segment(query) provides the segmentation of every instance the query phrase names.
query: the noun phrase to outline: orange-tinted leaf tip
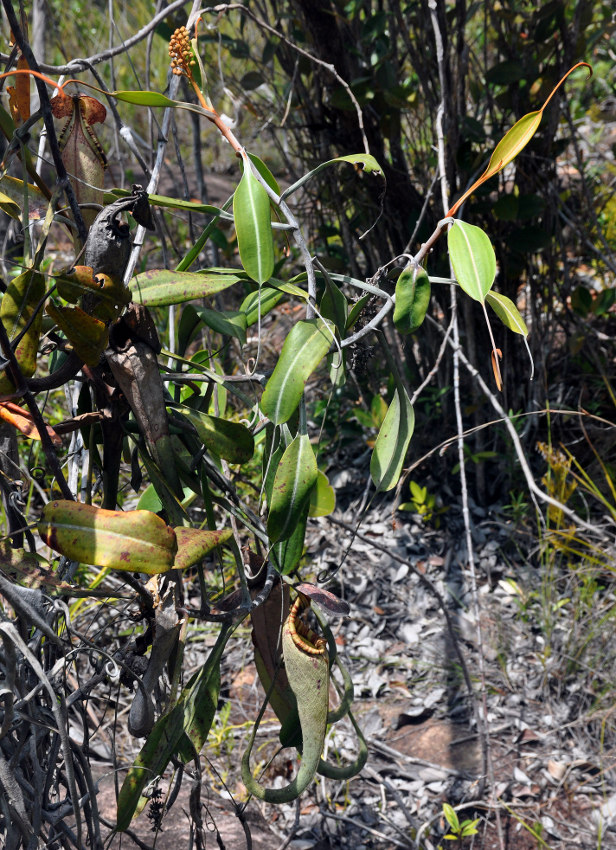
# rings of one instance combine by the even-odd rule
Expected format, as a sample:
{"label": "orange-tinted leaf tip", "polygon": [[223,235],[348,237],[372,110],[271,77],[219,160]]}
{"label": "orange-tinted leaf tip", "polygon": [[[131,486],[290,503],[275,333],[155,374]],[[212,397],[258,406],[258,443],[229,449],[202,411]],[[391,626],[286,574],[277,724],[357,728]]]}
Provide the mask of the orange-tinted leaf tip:
{"label": "orange-tinted leaf tip", "polygon": [[502,351],[499,349],[493,349],[491,353],[492,366],[497,388],[500,392],[502,389],[502,378],[500,369],[499,360],[502,359]]}
{"label": "orange-tinted leaf tip", "polygon": [[[10,424],[26,436],[32,439],[39,440],[41,439],[39,431],[36,425],[35,425],[29,412],[15,403],[9,401],[0,403],[0,419]],[[61,445],[62,441],[60,437],[51,426],[46,426],[46,430],[54,445]]]}

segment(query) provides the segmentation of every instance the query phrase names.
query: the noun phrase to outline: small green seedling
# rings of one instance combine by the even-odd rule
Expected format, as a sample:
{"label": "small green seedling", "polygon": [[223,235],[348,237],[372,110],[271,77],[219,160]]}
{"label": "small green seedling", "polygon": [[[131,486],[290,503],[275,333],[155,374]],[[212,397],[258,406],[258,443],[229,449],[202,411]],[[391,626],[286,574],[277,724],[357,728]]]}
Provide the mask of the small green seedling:
{"label": "small green seedling", "polygon": [[457,841],[461,847],[463,838],[477,834],[476,827],[480,819],[471,820],[467,819],[460,822],[457,814],[453,807],[446,803],[443,803],[443,814],[450,828],[450,832],[444,836],[444,840]]}

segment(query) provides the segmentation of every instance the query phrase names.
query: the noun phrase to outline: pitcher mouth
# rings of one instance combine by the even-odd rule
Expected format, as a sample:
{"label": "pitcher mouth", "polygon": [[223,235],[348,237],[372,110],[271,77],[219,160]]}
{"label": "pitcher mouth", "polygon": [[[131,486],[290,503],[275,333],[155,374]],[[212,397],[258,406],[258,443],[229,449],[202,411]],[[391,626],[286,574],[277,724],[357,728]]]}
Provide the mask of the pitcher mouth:
{"label": "pitcher mouth", "polygon": [[294,643],[300,650],[312,655],[324,655],[327,647],[327,641],[312,630],[300,617],[302,613],[310,607],[310,601],[300,593],[292,607],[286,624],[286,628]]}

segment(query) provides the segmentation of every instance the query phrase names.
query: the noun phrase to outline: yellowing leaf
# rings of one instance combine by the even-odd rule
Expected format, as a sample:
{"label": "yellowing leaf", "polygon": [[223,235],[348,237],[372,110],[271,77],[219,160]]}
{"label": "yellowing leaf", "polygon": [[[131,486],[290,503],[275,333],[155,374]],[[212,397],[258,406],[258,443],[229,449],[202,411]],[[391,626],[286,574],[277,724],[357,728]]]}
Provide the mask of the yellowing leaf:
{"label": "yellowing leaf", "polygon": [[567,71],[554,88],[540,109],[525,115],[507,132],[497,145],[484,172],[478,179],[456,202],[447,213],[447,217],[454,215],[464,201],[482,184],[496,174],[515,158],[528,143],[535,133],[540,124],[545,109],[558,89],[572,72],[578,68],[583,66],[588,68],[592,74],[591,66],[585,62],[579,62]]}
{"label": "yellowing leaf", "polygon": [[96,295],[96,306],[94,311],[97,317],[109,321],[116,319],[122,309],[130,300],[130,291],[120,280],[114,281],[108,276],[101,273],[94,275],[92,269],[88,266],[76,266],[71,270],[54,276],[58,294],[68,302],[75,304],[84,294]]}
{"label": "yellowing leaf", "polygon": [[73,346],[76,353],[87,365],[94,366],[98,364],[101,355],[107,344],[108,336],[108,329],[106,324],[78,307],[57,306],[50,301],[46,307],[46,311],[62,330]]}
{"label": "yellowing leaf", "polygon": [[129,283],[133,301],[149,306],[165,306],[182,303],[193,299],[204,298],[217,293],[231,286],[241,280],[240,276],[210,270],[200,273],[171,271],[163,269],[155,269],[136,275]]}
{"label": "yellowing leaf", "polygon": [[[12,343],[17,337],[21,337],[14,350],[17,361],[24,376],[29,377],[34,374],[42,322],[42,311],[40,303],[45,293],[45,284],[44,275],[30,268],[18,276],[10,283],[2,298],[0,306],[0,318],[6,330],[9,339]],[[7,394],[15,391],[14,384],[5,372],[0,378],[0,394]]]}
{"label": "yellowing leaf", "polygon": [[512,331],[526,337],[528,334],[528,329],[522,317],[513,301],[507,297],[499,293],[491,291],[486,296],[487,301],[503,324]]}
{"label": "yellowing leaf", "polygon": [[[29,411],[11,402],[0,403],[0,419],[12,425],[24,435],[33,439],[40,440],[41,436],[35,424]],[[50,425],[45,429],[55,445],[62,445],[62,440]]]}
{"label": "yellowing leaf", "polygon": [[315,485],[311,492],[309,507],[309,517],[315,517],[326,516],[330,514],[335,510],[336,502],[336,498],[334,489],[329,483],[327,476],[319,469]]}
{"label": "yellowing leaf", "polygon": [[212,530],[183,527],[175,527],[175,531],[177,542],[177,550],[174,563],[174,569],[186,569],[198,563],[211,551],[231,538],[233,534],[232,529]]}
{"label": "yellowing leaf", "polygon": [[165,572],[173,568],[177,546],[176,534],[160,517],[148,511],[111,511],[68,500],[54,500],[45,506],[38,528],[42,540],[54,550],[77,562],[116,569],[142,572],[151,575]]}
{"label": "yellowing leaf", "polygon": [[8,215],[19,222],[21,214],[20,208],[14,200],[0,191],[0,208]]}

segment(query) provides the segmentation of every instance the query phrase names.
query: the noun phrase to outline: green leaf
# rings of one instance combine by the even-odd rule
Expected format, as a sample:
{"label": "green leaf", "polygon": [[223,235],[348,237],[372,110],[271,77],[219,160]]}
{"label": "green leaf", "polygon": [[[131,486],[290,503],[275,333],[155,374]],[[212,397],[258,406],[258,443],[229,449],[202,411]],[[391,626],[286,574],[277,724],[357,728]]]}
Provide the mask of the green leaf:
{"label": "green leaf", "polygon": [[386,491],[395,487],[399,479],[406,454],[414,428],[414,411],[406,391],[402,390],[403,398],[399,399],[401,390],[397,388],[384,420],[379,431],[371,459],[370,472],[377,491]]}
{"label": "green leaf", "polygon": [[259,157],[254,154],[249,153],[248,156],[251,161],[260,175],[271,189],[278,195],[280,195],[280,187],[276,179],[267,166]]}
{"label": "green leaf", "polygon": [[528,334],[528,329],[514,302],[507,297],[497,292],[492,291],[487,294],[486,298],[487,302],[492,308],[498,317],[505,326],[512,331],[526,337]]}
{"label": "green leaf", "polygon": [[184,704],[183,728],[186,736],[190,741],[196,753],[200,753],[207,739],[217,708],[220,691],[220,666],[223,652],[232,628],[225,623],[222,629],[204,667],[199,673],[190,680],[181,697]]}
{"label": "green leaf", "polygon": [[298,567],[304,551],[304,546],[308,514],[308,504],[307,502],[300,516],[296,527],[290,537],[283,541],[274,544],[271,549],[271,553],[272,561],[277,571],[283,575],[289,575]]}
{"label": "green leaf", "polygon": [[[30,268],[12,280],[2,296],[0,307],[0,319],[5,328],[8,338],[12,342],[30,325],[14,348],[14,353],[21,370],[25,377],[33,376],[36,368],[38,345],[41,332],[43,314],[40,308],[35,316],[34,312],[45,295],[45,280],[43,274]],[[0,393],[12,393],[16,388],[6,372],[0,376]]]}
{"label": "green leaf", "polygon": [[282,291],[268,287],[262,286],[257,290],[248,294],[240,306],[239,310],[246,314],[246,325],[248,327],[258,322],[259,312],[259,304],[260,306],[260,316],[264,316],[277,305],[284,296]]}
{"label": "green leaf", "polygon": [[206,270],[202,273],[182,272],[161,269],[147,271],[137,275],[130,280],[130,287],[132,298],[135,302],[150,306],[167,306],[210,296],[226,289],[242,279],[238,275]]}
{"label": "green leaf", "polygon": [[153,484],[149,484],[141,495],[137,504],[137,510],[147,510],[156,513],[160,512],[163,507],[161,500]]}
{"label": "green leaf", "polygon": [[115,91],[110,93],[115,99],[125,102],[137,105],[152,107],[174,107],[179,106],[177,102],[157,92],[149,91],[133,91],[127,90],[125,91]]}
{"label": "green leaf", "polygon": [[140,459],[146,470],[147,475],[151,481],[171,522],[178,526],[188,519],[187,513],[178,497],[170,485],[168,475],[165,475],[144,448],[139,447],[139,451]]}
{"label": "green leaf", "polygon": [[373,396],[370,406],[371,421],[370,427],[380,428],[387,414],[388,406],[384,398],[380,394]]}
{"label": "green leaf", "polygon": [[54,500],[46,504],[38,528],[41,538],[49,546],[71,560],[101,567],[141,572],[152,575],[168,571],[173,567],[177,545],[175,532],[159,517],[148,511],[111,511],[68,500]]}
{"label": "green leaf", "polygon": [[308,435],[298,435],[286,449],[277,468],[272,491],[267,525],[268,535],[272,543],[284,540],[291,536],[307,506],[318,476],[318,469],[314,453]]}
{"label": "green leaf", "polygon": [[371,154],[352,154],[335,158],[319,165],[283,192],[281,198],[283,200],[288,197],[302,187],[307,182],[326,168],[334,164],[343,162],[352,164],[359,170],[379,176],[383,176],[383,172],[380,166],[376,160]]}
{"label": "green leaf", "polygon": [[333,321],[341,338],[345,335],[348,313],[348,303],[346,298],[338,286],[334,283],[329,274],[322,272],[324,278],[326,283],[326,290],[321,300],[320,309],[320,313],[322,317]]}
{"label": "green leaf", "polygon": [[245,168],[244,173],[234,195],[233,210],[241,262],[248,275],[258,283],[263,283],[271,277],[274,269],[274,248],[270,214],[270,201],[266,191],[249,169]]}
{"label": "green leaf", "polygon": [[[490,305],[501,321],[507,328],[514,332],[523,336],[531,366],[531,380],[534,376],[534,362],[531,350],[527,340],[528,334],[528,329],[516,306],[511,299],[499,293],[493,292],[489,292],[486,297],[486,301]],[[493,356],[493,363],[496,362]]]}
{"label": "green leaf", "polygon": [[[232,216],[220,208],[212,205],[188,200],[155,194],[148,194],[148,202],[152,205],[165,208],[176,209],[191,212],[201,212],[205,214],[224,218],[232,222]],[[132,193],[126,189],[114,188],[104,193],[104,203],[108,205],[119,198],[126,197]]]}
{"label": "green leaf", "polygon": [[290,282],[285,282],[275,279],[270,279],[269,284],[281,292],[304,301],[308,300],[308,292],[291,282],[299,279],[306,280],[307,277],[305,272],[295,276]]}
{"label": "green leaf", "polygon": [[451,805],[443,802],[443,812],[444,816],[452,830],[458,832],[460,827],[459,820],[457,814]]}
{"label": "green leaf", "polygon": [[346,329],[347,331],[351,330],[357,321],[363,309],[371,298],[370,294],[366,294],[358,299],[358,301],[354,303],[348,315]]}
{"label": "green leaf", "polygon": [[246,342],[246,317],[243,312],[229,311],[221,311],[200,307],[194,309],[201,319],[208,327],[217,332],[224,335],[232,336],[238,339],[243,346]]}
{"label": "green leaf", "polygon": [[467,837],[478,833],[476,827],[480,820],[481,819],[476,819],[472,821],[468,820],[463,822],[461,826],[461,831],[460,833],[461,837]]}
{"label": "green leaf", "polygon": [[[21,220],[21,211],[24,199],[24,181],[5,174],[4,176],[0,177],[0,189],[3,195],[16,205],[18,212],[18,216]],[[42,207],[48,205],[48,199],[37,185],[27,183],[26,187],[28,196],[28,201],[30,206],[29,217],[31,216],[36,208],[38,218],[42,211]],[[28,166],[28,170],[35,173],[29,151],[26,149],[26,162]],[[7,200],[7,208],[3,207],[4,211],[11,215]],[[14,128],[13,124],[13,131],[7,136],[12,139]],[[4,110],[0,106],[0,117]]]}
{"label": "green leaf", "polygon": [[142,790],[155,777],[163,774],[170,760],[179,749],[183,738],[188,738],[198,753],[208,735],[216,710],[220,688],[220,664],[223,651],[231,631],[229,626],[224,625],[203,667],[191,679],[172,710],[157,721],[124,780],[118,799],[118,809],[116,829],[121,832],[129,828],[131,820],[138,805]]}
{"label": "green leaf", "polygon": [[430,301],[431,293],[431,286],[427,273],[421,269],[407,268],[401,273],[396,284],[395,297],[395,306],[393,318],[396,329],[403,334],[414,333],[423,323]]}
{"label": "green leaf", "polygon": [[448,246],[451,260],[456,277],[462,289],[472,298],[483,304],[486,296],[493,284],[496,273],[496,260],[494,250],[486,233],[480,228],[461,221],[456,220],[448,233]]}
{"label": "green leaf", "polygon": [[334,489],[329,483],[327,476],[319,469],[316,484],[311,491],[308,516],[313,517],[317,517],[326,516],[334,512],[336,504],[336,498]]}
{"label": "green leaf", "polygon": [[535,133],[541,121],[543,110],[538,110],[527,114],[514,124],[497,145],[493,152],[485,173],[487,179],[496,174],[512,161],[528,143]]}
{"label": "green leaf", "polygon": [[297,322],[288,335],[273,373],[269,378],[261,400],[261,410],[275,424],[286,422],[297,408],[304,390],[305,382],[326,354],[332,342],[333,334],[331,323],[318,319]]}
{"label": "green leaf", "polygon": [[177,412],[192,423],[206,448],[213,454],[232,463],[245,463],[252,458],[254,451],[254,439],[250,431],[244,425],[204,413],[182,405]]}
{"label": "green leaf", "polygon": [[198,563],[211,551],[231,538],[233,534],[232,529],[212,530],[191,528],[182,526],[174,529],[177,540],[177,551],[174,563],[174,569],[186,569]]}

